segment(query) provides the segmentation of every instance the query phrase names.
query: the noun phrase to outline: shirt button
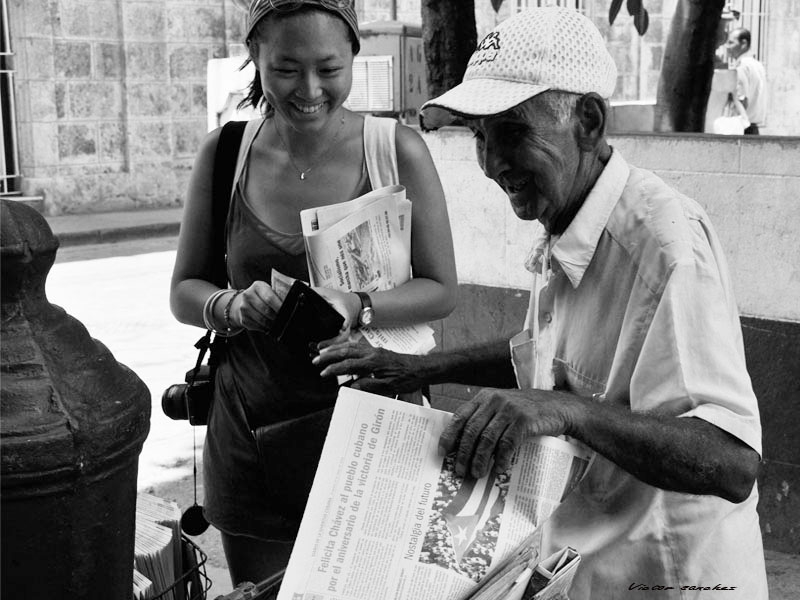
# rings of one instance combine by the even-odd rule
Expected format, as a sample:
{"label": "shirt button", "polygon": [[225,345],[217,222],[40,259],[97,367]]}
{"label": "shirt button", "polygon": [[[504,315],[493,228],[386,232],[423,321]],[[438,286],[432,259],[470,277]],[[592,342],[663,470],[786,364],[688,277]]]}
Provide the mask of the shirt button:
{"label": "shirt button", "polygon": [[550,323],[551,323],[552,319],[552,314],[549,312],[545,312],[543,315],[545,322]]}

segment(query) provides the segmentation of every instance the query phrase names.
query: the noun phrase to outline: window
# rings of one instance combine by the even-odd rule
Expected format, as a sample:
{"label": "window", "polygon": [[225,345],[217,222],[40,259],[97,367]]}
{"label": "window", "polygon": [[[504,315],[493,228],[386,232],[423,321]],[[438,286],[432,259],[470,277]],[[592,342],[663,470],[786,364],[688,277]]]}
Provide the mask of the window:
{"label": "window", "polygon": [[740,12],[738,20],[734,21],[734,27],[742,27],[748,29],[751,34],[751,48],[753,53],[762,63],[766,62],[768,31],[768,0],[739,0],[739,2],[733,2],[731,8],[735,11]]}
{"label": "window", "polygon": [[0,8],[2,19],[0,19],[0,139],[2,139],[2,148],[0,152],[0,196],[6,196],[18,192],[19,186],[19,176],[16,125],[16,120],[14,102],[14,80],[13,57],[10,40],[10,34],[8,26],[8,9],[6,0],[0,0]]}
{"label": "window", "polygon": [[519,12],[528,8],[552,6],[558,6],[570,8],[573,8],[583,13],[585,12],[585,0],[516,0],[516,12]]}

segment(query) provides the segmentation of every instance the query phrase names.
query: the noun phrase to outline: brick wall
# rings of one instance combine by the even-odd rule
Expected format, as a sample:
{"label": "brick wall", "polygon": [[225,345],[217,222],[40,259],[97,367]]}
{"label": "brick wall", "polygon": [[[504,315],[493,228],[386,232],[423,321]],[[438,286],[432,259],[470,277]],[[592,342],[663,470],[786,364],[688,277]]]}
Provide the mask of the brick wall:
{"label": "brick wall", "polygon": [[240,41],[244,14],[226,0],[10,0],[11,41],[15,56],[19,143],[24,192],[44,195],[47,213],[91,212],[154,206],[178,206],[182,200],[192,161],[206,128],[206,63],[209,58],[228,55],[228,48]]}

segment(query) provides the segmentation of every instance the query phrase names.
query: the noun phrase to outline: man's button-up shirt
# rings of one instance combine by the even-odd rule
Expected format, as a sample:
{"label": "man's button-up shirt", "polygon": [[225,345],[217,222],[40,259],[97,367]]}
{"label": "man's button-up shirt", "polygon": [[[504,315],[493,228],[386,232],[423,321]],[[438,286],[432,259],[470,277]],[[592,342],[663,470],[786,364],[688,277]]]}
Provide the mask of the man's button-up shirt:
{"label": "man's button-up shirt", "polygon": [[[634,411],[705,419],[761,453],[761,431],[757,404],[746,369],[739,317],[725,260],[716,235],[703,209],[649,172],[629,166],[616,150],[569,228],[556,240],[543,235],[526,264],[535,275],[525,333],[512,341],[512,355],[520,387],[565,388],[598,401],[623,405]],[[723,592],[726,598],[767,599],[766,575],[756,506],[758,499],[756,486],[745,502],[736,505],[718,497],[665,491],[645,484],[599,455],[586,477],[544,526],[544,556],[568,544],[578,550],[583,558],[570,593],[571,600],[627,597],[636,584],[672,588],[661,590],[659,598],[705,598],[700,587],[735,587]]]}

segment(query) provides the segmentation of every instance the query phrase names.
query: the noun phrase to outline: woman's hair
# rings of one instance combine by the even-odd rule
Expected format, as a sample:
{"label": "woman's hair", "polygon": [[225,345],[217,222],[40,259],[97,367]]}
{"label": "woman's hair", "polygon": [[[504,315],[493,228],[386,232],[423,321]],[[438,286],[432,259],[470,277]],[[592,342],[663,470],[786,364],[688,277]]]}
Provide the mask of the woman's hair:
{"label": "woman's hair", "polygon": [[[290,16],[314,12],[324,12],[340,18],[335,12],[326,10],[317,6],[302,6],[296,10],[286,13],[270,13],[260,20],[253,30],[253,34],[247,41],[249,55],[239,70],[244,68],[253,60],[252,58],[257,49],[259,39],[264,39],[265,34],[264,29],[266,21],[271,18],[277,20]],[[265,115],[271,114],[272,108],[265,98],[258,68],[256,68],[253,80],[248,88],[248,94],[236,107],[240,109],[250,106],[257,109],[263,103],[262,109]],[[359,41],[350,26],[342,19],[346,26],[348,36],[354,55],[358,53],[360,46]]]}

